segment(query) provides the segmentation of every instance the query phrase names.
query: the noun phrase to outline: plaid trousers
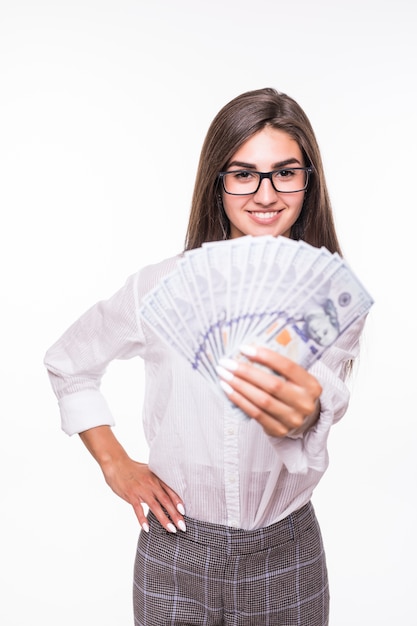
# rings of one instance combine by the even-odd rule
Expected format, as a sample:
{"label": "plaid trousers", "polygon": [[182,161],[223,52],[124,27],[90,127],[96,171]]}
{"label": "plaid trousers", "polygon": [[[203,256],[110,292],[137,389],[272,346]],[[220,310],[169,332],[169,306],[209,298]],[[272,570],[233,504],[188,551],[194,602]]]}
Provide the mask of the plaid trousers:
{"label": "plaid trousers", "polygon": [[135,626],[328,626],[329,598],[326,563],[320,530],[312,505],[308,504],[277,523],[262,529],[246,531],[185,518],[188,531],[171,534],[164,530],[153,515],[149,514],[150,533],[140,532],[135,563],[133,594]]}

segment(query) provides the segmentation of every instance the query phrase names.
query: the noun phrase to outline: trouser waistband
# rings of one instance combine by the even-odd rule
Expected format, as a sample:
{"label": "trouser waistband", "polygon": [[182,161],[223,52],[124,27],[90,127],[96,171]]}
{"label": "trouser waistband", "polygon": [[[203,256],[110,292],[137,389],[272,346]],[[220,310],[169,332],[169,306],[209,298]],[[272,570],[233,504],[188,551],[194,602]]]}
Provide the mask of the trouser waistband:
{"label": "trouser waistband", "polygon": [[[310,502],[283,519],[267,527],[254,530],[244,530],[197,520],[184,516],[187,529],[185,533],[181,533],[181,538],[225,551],[229,554],[240,554],[251,553],[275,547],[295,539],[308,528],[317,523],[313,507]],[[150,511],[148,516],[151,532],[158,533],[167,533]]]}

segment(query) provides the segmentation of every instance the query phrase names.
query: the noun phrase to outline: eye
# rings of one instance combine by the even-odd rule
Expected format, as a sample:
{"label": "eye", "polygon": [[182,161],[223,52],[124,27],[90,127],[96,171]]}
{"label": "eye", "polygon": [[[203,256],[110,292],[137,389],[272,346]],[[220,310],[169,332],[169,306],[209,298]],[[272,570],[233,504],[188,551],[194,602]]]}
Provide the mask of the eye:
{"label": "eye", "polygon": [[280,179],[288,179],[294,177],[297,173],[298,172],[294,169],[283,169],[276,171],[274,174],[274,176]]}
{"label": "eye", "polygon": [[232,174],[237,180],[244,181],[253,179],[254,175],[252,172],[245,170],[238,170],[240,171],[232,172]]}

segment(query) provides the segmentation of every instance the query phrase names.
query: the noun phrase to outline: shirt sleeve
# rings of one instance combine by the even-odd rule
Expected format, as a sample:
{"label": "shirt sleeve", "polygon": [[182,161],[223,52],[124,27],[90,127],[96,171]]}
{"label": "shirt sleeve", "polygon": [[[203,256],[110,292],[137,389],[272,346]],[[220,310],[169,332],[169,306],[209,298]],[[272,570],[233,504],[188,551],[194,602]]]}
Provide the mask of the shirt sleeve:
{"label": "shirt sleeve", "polygon": [[109,299],[100,301],[81,316],[46,353],[44,361],[53,390],[58,400],[62,428],[69,436],[99,425],[114,425],[114,420],[106,401],[100,391],[101,380],[109,363],[115,359],[128,359],[140,354],[143,338],[136,314],[135,291],[136,274],[128,279],[123,287]]}
{"label": "shirt sleeve", "polygon": [[359,353],[359,342],[365,321],[365,316],[358,320],[346,331],[339,338],[310,369],[311,374],[315,376],[320,383],[323,389],[320,399],[321,406],[319,419],[308,431],[296,437],[275,438],[271,437],[271,442],[290,473],[306,474],[310,469],[321,473],[325,471],[328,465],[327,441],[331,426],[342,418],[348,407],[350,396],[350,392],[346,382],[353,363]]}

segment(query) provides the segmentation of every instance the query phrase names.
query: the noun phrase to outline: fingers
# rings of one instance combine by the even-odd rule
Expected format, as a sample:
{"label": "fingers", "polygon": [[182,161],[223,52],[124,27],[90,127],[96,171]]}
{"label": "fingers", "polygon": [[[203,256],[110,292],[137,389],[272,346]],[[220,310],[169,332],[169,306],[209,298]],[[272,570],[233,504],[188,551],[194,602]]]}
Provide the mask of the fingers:
{"label": "fingers", "polygon": [[244,381],[236,375],[232,380],[220,383],[229,399],[247,415],[254,420],[258,421],[268,435],[279,437],[287,436],[293,430],[301,427],[303,423],[303,415],[298,411],[256,386]]}
{"label": "fingers", "polygon": [[131,505],[141,526],[145,532],[150,531],[144,509],[144,505],[149,508],[161,524],[168,532],[175,533],[178,529],[185,532],[186,528],[183,516],[185,512],[183,503],[177,494],[150,471],[147,465],[129,459],[113,468],[111,475],[107,474],[106,480],[114,491]]}
{"label": "fingers", "polygon": [[[223,383],[222,386],[229,399],[245,413],[249,417],[257,421],[269,436],[284,437],[300,422],[291,419],[290,415],[287,415],[286,406],[276,400],[275,404],[268,395],[260,393],[260,389],[252,388],[247,385],[243,386],[237,377],[231,384]],[[238,389],[243,388],[242,394]]]}
{"label": "fingers", "polygon": [[[277,374],[279,374],[287,380],[299,386],[303,386],[311,393],[315,395],[320,395],[322,390],[316,378],[311,375],[307,370],[292,360],[270,349],[262,347],[242,346],[241,351],[250,361],[262,364]],[[245,368],[242,369],[243,373],[245,373]],[[255,375],[254,371],[251,375]]]}
{"label": "fingers", "polygon": [[149,508],[164,528],[169,532],[176,533],[178,529],[184,532],[186,531],[186,525],[183,516],[185,512],[184,506],[182,501],[176,493],[166,484],[151,473],[154,486],[153,497],[151,495],[145,502]]}
{"label": "fingers", "polygon": [[303,368],[293,361],[267,348],[261,348],[246,350],[241,350],[252,361],[266,367],[253,366],[250,362],[234,361],[222,358],[218,372],[222,380],[221,384],[228,397],[251,418],[257,420],[268,434],[279,437],[283,437],[305,425],[307,418],[318,413],[318,402],[322,389],[317,380]]}

